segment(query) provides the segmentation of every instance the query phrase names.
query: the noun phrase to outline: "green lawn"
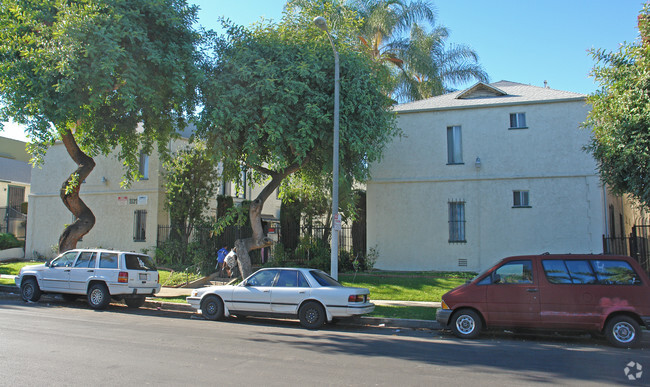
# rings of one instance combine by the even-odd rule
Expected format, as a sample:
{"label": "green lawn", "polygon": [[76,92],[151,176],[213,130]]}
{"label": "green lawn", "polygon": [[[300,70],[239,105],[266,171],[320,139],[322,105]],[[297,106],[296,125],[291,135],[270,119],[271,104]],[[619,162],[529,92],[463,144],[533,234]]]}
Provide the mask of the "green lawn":
{"label": "green lawn", "polygon": [[[14,275],[18,275],[21,268],[25,266],[42,264],[44,262],[27,261],[29,262],[19,262],[0,264],[0,274]],[[0,278],[0,285],[5,285],[12,286],[16,284],[13,279]]]}

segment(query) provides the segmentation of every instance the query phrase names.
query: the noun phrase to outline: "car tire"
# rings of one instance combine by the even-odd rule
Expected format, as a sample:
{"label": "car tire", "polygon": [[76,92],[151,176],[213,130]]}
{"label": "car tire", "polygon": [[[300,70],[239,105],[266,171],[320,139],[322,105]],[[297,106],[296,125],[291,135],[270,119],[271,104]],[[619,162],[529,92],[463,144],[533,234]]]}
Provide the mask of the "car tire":
{"label": "car tire", "polygon": [[107,288],[105,284],[101,283],[96,283],[90,286],[87,296],[87,301],[91,308],[96,309],[105,309],[109,305],[110,301],[110,295]]}
{"label": "car tire", "polygon": [[125,297],[124,300],[125,304],[130,308],[139,308],[145,304],[146,300],[147,299],[143,296],[140,296],[136,297]]}
{"label": "car tire", "polygon": [[22,280],[20,291],[21,289],[21,295],[22,299],[26,302],[37,302],[40,298],[42,293],[35,278],[28,278]]}
{"label": "car tire", "polygon": [[607,339],[613,346],[623,348],[629,348],[637,346],[642,341],[642,331],[638,322],[629,316],[620,315],[612,318],[607,322],[605,329],[605,335]]}
{"label": "car tire", "polygon": [[76,301],[79,296],[75,294],[62,294],[62,298],[67,302],[72,302]]}
{"label": "car tire", "polygon": [[214,295],[209,295],[204,298],[201,303],[201,312],[203,316],[207,319],[212,320],[218,320],[223,318],[224,312],[224,308],[222,300],[218,297]]}
{"label": "car tire", "polygon": [[451,329],[453,334],[459,338],[466,339],[472,339],[477,337],[480,335],[482,328],[482,321],[478,313],[470,309],[463,309],[454,314],[451,321]]}
{"label": "car tire", "polygon": [[321,327],[324,323],[326,319],[325,311],[321,304],[313,301],[309,301],[302,305],[299,311],[299,316],[300,322],[302,326],[308,329],[317,329]]}

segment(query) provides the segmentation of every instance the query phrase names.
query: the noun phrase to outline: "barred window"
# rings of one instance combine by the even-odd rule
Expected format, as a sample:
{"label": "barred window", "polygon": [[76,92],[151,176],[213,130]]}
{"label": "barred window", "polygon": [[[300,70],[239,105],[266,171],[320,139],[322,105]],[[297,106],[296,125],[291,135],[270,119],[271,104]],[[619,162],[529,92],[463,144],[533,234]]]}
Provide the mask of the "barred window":
{"label": "barred window", "polygon": [[449,211],[449,243],[466,243],[465,232],[465,202],[461,201],[453,201],[448,203]]}
{"label": "barred window", "polygon": [[146,220],[147,210],[136,210],[134,213],[134,242],[142,242],[146,241]]}

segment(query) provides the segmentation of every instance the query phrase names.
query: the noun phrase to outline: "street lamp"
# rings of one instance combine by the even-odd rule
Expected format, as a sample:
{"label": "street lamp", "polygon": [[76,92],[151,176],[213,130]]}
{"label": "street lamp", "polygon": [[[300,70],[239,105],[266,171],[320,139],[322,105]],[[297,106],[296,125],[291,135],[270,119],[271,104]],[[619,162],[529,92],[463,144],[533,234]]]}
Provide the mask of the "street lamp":
{"label": "street lamp", "polygon": [[334,279],[338,279],[338,233],[341,228],[341,224],[340,215],[338,211],[339,160],[339,90],[340,86],[339,73],[339,57],[333,42],[331,35],[328,30],[326,20],[321,15],[313,19],[315,25],[326,33],[332,47],[334,53],[335,65],[334,86],[334,118],[333,141],[333,177],[332,200],[332,224],[331,247],[331,275]]}

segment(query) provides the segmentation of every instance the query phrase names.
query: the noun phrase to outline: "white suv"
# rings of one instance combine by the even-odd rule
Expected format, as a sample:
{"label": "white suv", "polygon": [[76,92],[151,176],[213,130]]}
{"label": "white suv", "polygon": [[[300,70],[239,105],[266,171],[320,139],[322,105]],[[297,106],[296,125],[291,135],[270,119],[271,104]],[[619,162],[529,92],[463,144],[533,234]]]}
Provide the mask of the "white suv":
{"label": "white suv", "polygon": [[137,308],[144,305],[146,295],[153,295],[160,290],[159,275],[155,265],[149,256],[137,253],[95,249],[76,249],[65,252],[50,262],[40,265],[24,266],[15,280],[16,284],[20,289],[23,300],[37,302],[43,293],[61,293],[65,299],[71,301],[82,295],[87,295],[88,304],[93,308],[100,309],[106,308],[111,299],[124,300],[127,306]]}

